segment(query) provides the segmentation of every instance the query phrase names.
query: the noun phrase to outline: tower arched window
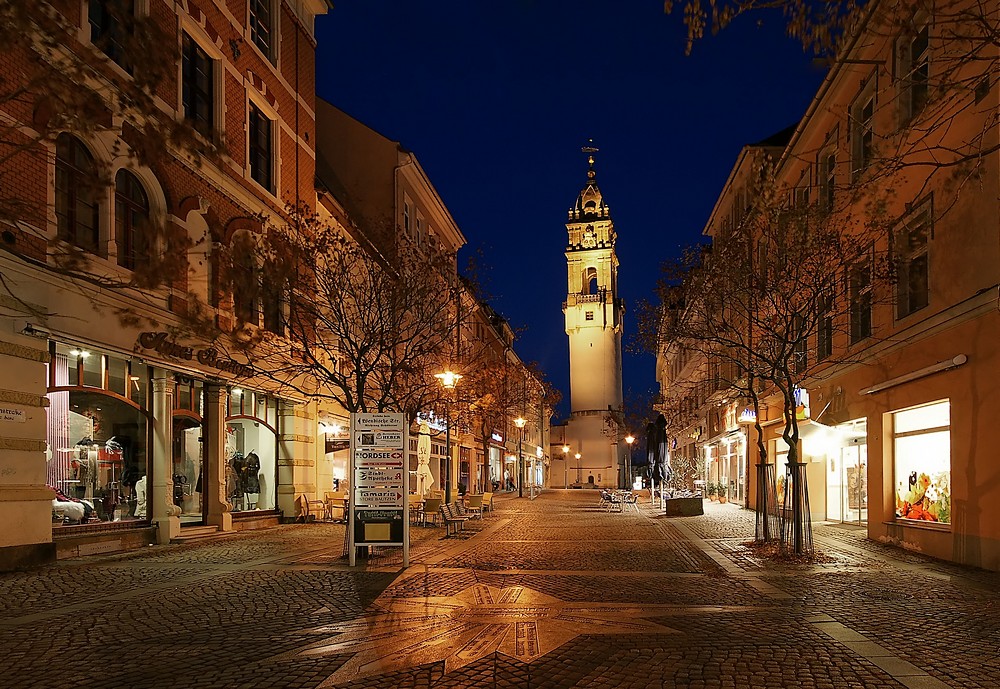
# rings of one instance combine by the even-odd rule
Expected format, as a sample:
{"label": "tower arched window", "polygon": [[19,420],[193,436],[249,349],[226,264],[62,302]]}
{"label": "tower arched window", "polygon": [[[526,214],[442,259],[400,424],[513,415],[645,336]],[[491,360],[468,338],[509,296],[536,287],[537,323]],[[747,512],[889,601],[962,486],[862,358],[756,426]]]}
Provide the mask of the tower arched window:
{"label": "tower arched window", "polygon": [[85,145],[76,137],[63,133],[56,138],[55,185],[55,207],[58,237],[88,251],[98,253],[100,246],[100,230],[98,189],[95,183],[97,176],[93,157]]}
{"label": "tower arched window", "polygon": [[122,170],[117,173],[115,183],[115,235],[118,254],[117,259],[120,266],[133,270],[147,260],[150,247],[149,225],[150,215],[150,207],[147,194],[138,178],[127,170]]}
{"label": "tower arched window", "polygon": [[584,294],[594,295],[598,293],[598,277],[596,268],[592,267],[587,267],[584,272],[584,281],[583,288]]}

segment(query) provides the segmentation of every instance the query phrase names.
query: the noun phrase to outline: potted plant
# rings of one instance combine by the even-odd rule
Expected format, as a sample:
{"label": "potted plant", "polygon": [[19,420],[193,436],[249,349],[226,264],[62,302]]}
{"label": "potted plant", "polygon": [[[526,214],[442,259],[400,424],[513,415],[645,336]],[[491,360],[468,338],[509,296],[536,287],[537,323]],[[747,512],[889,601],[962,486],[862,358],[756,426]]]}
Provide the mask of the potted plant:
{"label": "potted plant", "polygon": [[728,500],[728,494],[727,483],[724,479],[717,484],[718,498],[720,504],[725,504]]}
{"label": "potted plant", "polygon": [[705,484],[707,493],[709,497],[712,501],[718,501],[718,485],[715,483],[710,481]]}

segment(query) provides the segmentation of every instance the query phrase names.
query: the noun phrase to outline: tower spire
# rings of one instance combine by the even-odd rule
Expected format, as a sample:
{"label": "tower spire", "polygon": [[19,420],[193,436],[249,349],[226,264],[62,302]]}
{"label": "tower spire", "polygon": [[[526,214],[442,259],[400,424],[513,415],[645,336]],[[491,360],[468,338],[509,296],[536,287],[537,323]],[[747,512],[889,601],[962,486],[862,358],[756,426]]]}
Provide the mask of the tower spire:
{"label": "tower spire", "polygon": [[587,175],[590,182],[595,181],[596,175],[594,168],[595,159],[594,154],[600,150],[593,145],[593,139],[588,139],[587,145],[582,147],[581,151],[587,155],[587,160],[589,167]]}

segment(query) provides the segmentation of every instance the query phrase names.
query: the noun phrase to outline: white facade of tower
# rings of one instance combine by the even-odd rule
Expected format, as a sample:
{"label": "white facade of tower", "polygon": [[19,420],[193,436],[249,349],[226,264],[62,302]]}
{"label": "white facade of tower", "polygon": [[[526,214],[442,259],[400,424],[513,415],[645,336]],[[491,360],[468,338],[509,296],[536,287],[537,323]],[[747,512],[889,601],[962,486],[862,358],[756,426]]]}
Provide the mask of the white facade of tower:
{"label": "white facade of tower", "polygon": [[585,149],[589,154],[588,181],[570,211],[567,225],[568,239],[565,255],[567,262],[567,296],[563,306],[565,329],[569,339],[571,417],[567,424],[565,438],[570,450],[567,456],[570,483],[608,487],[616,487],[619,481],[621,459],[618,438],[620,434],[611,412],[618,413],[622,407],[622,319],[625,305],[618,295],[618,261],[615,252],[616,234],[609,210],[596,183],[593,149]]}

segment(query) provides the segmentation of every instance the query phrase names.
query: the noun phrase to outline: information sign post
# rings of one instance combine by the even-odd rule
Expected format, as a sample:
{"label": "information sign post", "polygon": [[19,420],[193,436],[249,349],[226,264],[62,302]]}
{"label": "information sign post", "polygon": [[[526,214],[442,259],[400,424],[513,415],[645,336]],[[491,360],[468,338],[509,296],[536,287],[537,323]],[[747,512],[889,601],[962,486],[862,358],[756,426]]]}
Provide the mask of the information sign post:
{"label": "information sign post", "polygon": [[401,546],[403,550],[403,567],[409,567],[409,538],[408,497],[409,489],[408,428],[404,413],[353,413],[351,417],[351,444],[350,448],[352,484],[348,524],[350,566],[356,566],[356,550],[358,546]]}

